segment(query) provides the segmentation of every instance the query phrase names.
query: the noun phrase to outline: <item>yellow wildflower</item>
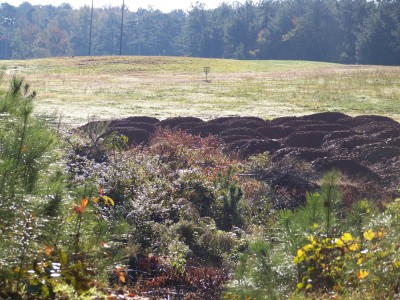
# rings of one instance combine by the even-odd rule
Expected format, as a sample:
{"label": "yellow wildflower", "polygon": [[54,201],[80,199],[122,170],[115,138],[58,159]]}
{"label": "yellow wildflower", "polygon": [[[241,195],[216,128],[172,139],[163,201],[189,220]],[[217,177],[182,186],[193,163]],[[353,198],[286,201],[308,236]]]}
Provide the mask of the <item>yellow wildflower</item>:
{"label": "yellow wildflower", "polygon": [[304,246],[303,245],[303,250],[308,251],[312,250],[314,246],[313,244],[308,244]]}
{"label": "yellow wildflower", "polygon": [[393,266],[396,268],[399,268],[400,266],[400,260],[396,260],[393,262]]}
{"label": "yellow wildflower", "polygon": [[356,243],[349,245],[349,247],[348,247],[350,251],[355,251],[359,249],[360,247],[360,245]]}
{"label": "yellow wildflower", "polygon": [[341,238],[344,242],[349,242],[353,241],[353,238],[351,234],[346,232],[346,233],[343,234]]}
{"label": "yellow wildflower", "polygon": [[304,260],[306,255],[305,256],[305,251],[301,249],[298,249],[297,251],[297,255],[293,260],[293,262],[297,264]]}
{"label": "yellow wildflower", "polygon": [[370,241],[375,238],[375,231],[374,233],[371,229],[369,230],[364,232],[363,235],[366,240]]}
{"label": "yellow wildflower", "polygon": [[304,287],[304,283],[300,282],[297,284],[297,289],[299,290],[303,288]]}
{"label": "yellow wildflower", "polygon": [[343,241],[341,239],[337,239],[335,240],[335,244],[338,248],[342,248],[344,245]]}

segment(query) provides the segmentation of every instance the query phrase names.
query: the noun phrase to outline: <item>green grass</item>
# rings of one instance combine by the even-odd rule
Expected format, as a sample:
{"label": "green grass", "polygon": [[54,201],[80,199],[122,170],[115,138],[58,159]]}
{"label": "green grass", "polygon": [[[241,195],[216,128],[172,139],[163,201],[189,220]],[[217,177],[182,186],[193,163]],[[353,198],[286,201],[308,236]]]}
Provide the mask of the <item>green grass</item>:
{"label": "green grass", "polygon": [[[102,118],[113,118],[134,115],[146,115],[161,118],[176,116],[196,116],[206,119],[228,115],[246,115],[257,116],[268,119],[288,115],[299,115],[325,111],[338,111],[352,115],[369,114],[385,115],[400,121],[400,67],[362,66],[300,61],[249,61],[177,57],[76,57],[74,58],[55,58],[20,61],[0,61],[6,70],[6,78],[14,74],[23,75],[38,93],[36,104],[36,113],[61,115],[64,122],[73,125],[85,123],[89,117]],[[210,66],[209,81],[205,82],[204,66]]]}

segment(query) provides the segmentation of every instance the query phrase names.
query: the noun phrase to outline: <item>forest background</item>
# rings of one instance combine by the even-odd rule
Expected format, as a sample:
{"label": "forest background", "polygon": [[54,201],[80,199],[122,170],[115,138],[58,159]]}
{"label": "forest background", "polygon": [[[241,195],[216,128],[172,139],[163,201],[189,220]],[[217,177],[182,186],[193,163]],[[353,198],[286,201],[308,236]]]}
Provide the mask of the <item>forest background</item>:
{"label": "forest background", "polygon": [[66,56],[107,55],[134,55],[210,57],[214,58],[304,60],[334,62],[354,64],[400,65],[400,8],[399,1],[335,0],[283,0],[222,4],[214,9],[206,9],[204,4],[197,2],[188,11],[176,10],[166,13],[153,8],[130,11],[125,6],[123,19],[121,6],[97,8],[93,9],[93,16],[89,5],[74,10],[69,4],[63,4],[57,7],[50,5],[32,5],[26,2],[17,7],[3,2],[0,7],[0,59],[21,59]]}

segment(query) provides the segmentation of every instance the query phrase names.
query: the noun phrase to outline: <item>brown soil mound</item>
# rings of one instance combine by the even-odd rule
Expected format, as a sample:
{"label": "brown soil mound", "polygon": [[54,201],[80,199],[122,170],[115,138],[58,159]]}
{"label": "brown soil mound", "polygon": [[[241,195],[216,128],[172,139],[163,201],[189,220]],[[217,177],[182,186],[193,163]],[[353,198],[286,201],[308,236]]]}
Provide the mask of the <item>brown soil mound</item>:
{"label": "brown soil mound", "polygon": [[[168,118],[164,120],[162,120],[159,124],[160,127],[172,129],[179,128],[186,127],[181,125],[185,124],[189,123],[193,125],[197,124],[198,125],[204,122],[204,121],[199,118],[193,117],[176,117],[172,118]],[[189,129],[190,127],[186,128]]]}
{"label": "brown soil mound", "polygon": [[103,137],[113,132],[118,132],[119,134],[127,136],[131,144],[136,144],[136,145],[148,143],[149,140],[152,134],[153,133],[149,131],[144,129],[133,127],[112,127],[111,130],[107,131],[106,132],[103,136]]}
{"label": "brown soil mound", "polygon": [[107,129],[107,132],[118,131],[118,129],[123,128],[134,128],[141,129],[154,133],[157,127],[153,124],[149,123],[138,122],[126,121],[121,121],[119,122],[111,122]]}
{"label": "brown soil mound", "polygon": [[282,147],[281,143],[278,141],[270,139],[250,139],[248,140],[242,140],[228,144],[227,148],[231,152],[237,153],[243,157],[247,157],[258,154],[266,152],[273,152]]}
{"label": "brown soil mound", "polygon": [[[332,169],[338,169],[352,181],[361,182],[360,186],[369,187],[374,186],[393,197],[398,196],[400,184],[400,124],[389,117],[369,115],[353,117],[340,113],[325,112],[299,117],[284,117],[267,121],[254,117],[226,117],[205,121],[197,118],[189,117],[170,118],[162,121],[148,117],[131,117],[121,120],[114,120],[110,122],[91,122],[81,127],[82,131],[99,126],[108,126],[106,133],[117,131],[127,136],[131,145],[145,144],[157,128],[166,128],[185,131],[189,133],[205,137],[211,135],[219,136],[224,144],[224,151],[237,154],[244,159],[248,157],[259,153],[268,152],[273,163],[288,160],[304,161],[309,163],[318,176]],[[291,187],[285,185],[285,180],[274,180],[275,190],[295,191],[290,196],[300,192],[304,199],[306,182],[296,184],[292,181],[302,176],[295,177],[291,176]],[[355,194],[360,195],[369,194],[366,190],[362,191],[358,190]],[[293,189],[293,185],[302,187]],[[283,178],[288,178],[290,171]]]}
{"label": "brown soil mound", "polygon": [[254,138],[262,138],[263,136],[255,130],[254,130],[250,128],[241,127],[239,128],[230,128],[220,133],[222,134],[219,134],[223,137],[225,137],[235,135],[242,135]]}
{"label": "brown soil mound", "polygon": [[[227,136],[222,136],[221,139],[225,144],[229,144],[232,145],[236,142],[243,143],[245,144],[247,140],[251,140],[252,138],[251,136],[245,135],[231,135]],[[232,151],[227,151],[230,152],[234,152]]]}
{"label": "brown soil mound", "polygon": [[286,157],[288,157],[308,162],[312,162],[316,160],[316,159],[323,158],[331,156],[331,154],[327,151],[319,149],[309,148],[304,148],[289,147],[281,149],[280,149],[274,153],[271,157],[272,160],[276,162],[281,160]]}
{"label": "brown soil mound", "polygon": [[291,134],[283,140],[283,141],[286,146],[293,147],[319,148],[320,148],[324,141],[325,134],[324,132],[316,131],[311,131],[303,132],[299,131],[301,132],[295,132]]}
{"label": "brown soil mound", "polygon": [[320,113],[316,113],[311,115],[303,116],[302,118],[306,120],[318,120],[322,121],[326,123],[337,123],[337,121],[344,118],[348,118],[348,116],[342,113],[336,112],[324,112]]}
{"label": "brown soil mound", "polygon": [[133,122],[138,122],[142,123],[155,124],[159,123],[159,120],[157,118],[144,116],[132,116],[124,119],[122,120],[125,120]]}
{"label": "brown soil mound", "polygon": [[279,126],[261,127],[257,128],[257,131],[265,137],[268,138],[275,139],[279,139],[287,137],[289,135],[295,131],[295,128],[291,127],[278,125]]}
{"label": "brown soil mound", "polygon": [[195,135],[199,135],[202,137],[206,137],[212,135],[219,135],[223,132],[229,128],[228,125],[221,123],[210,123],[208,122],[203,124],[187,130],[187,132]]}

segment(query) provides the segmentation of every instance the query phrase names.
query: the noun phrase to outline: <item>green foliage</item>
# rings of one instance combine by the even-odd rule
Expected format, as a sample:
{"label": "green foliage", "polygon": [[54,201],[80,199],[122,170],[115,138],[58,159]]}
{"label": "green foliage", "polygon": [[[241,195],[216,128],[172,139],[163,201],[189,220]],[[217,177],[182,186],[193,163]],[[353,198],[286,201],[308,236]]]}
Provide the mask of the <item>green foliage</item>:
{"label": "green foliage", "polygon": [[305,205],[293,211],[285,210],[278,213],[276,225],[272,224],[263,237],[250,244],[248,253],[244,252],[240,257],[234,278],[225,296],[230,299],[279,299],[292,296],[296,299],[330,296],[346,299],[356,299],[361,295],[367,299],[379,298],[390,299],[397,293],[398,287],[399,257],[397,249],[398,230],[399,200],[390,203],[383,212],[378,211],[374,204],[366,200],[360,200],[345,214],[341,211],[339,193],[337,186],[340,179],[339,174],[333,171],[323,177],[320,193],[309,194]]}
{"label": "green foliage", "polygon": [[398,282],[397,274],[400,265],[396,242],[398,238],[399,200],[389,204],[384,212],[379,212],[371,202],[364,200],[356,202],[346,215],[342,213],[337,185],[340,177],[335,170],[323,176],[320,193],[308,193],[306,204],[295,210],[284,210],[277,213],[275,224],[270,224],[265,233],[249,243],[249,250],[240,254],[234,278],[224,296],[230,299],[280,299],[292,296],[296,298],[330,295],[353,299],[362,294],[367,298],[391,298],[397,292]]}
{"label": "green foliage", "polygon": [[34,93],[27,96],[30,85],[24,84],[24,79],[13,77],[10,89],[0,101],[0,106],[3,113],[3,118],[1,128],[2,133],[1,140],[2,145],[0,171],[2,175],[0,179],[0,192],[4,199],[9,199],[15,197],[15,195],[22,191],[29,193],[33,191],[38,180],[38,173],[42,165],[45,161],[43,157],[49,149],[55,138],[53,134],[48,132],[44,124],[31,118],[33,106],[32,101],[34,97]]}
{"label": "green foliage", "polygon": [[[133,11],[126,10],[126,20],[137,20],[125,23],[121,46],[114,33],[119,31],[120,17],[120,8],[113,6],[95,8],[93,16],[94,28],[88,28],[88,21],[91,17],[90,9],[87,5],[73,10],[68,4],[56,7],[33,5],[3,6],[1,11],[4,19],[0,27],[2,33],[5,37],[4,42],[5,50],[2,59],[19,59],[68,56],[103,55],[116,55],[121,49],[123,55],[214,57],[218,58],[276,60],[286,59],[398,65],[399,23],[399,10],[396,2],[374,3],[367,1],[337,1],[329,0],[318,2],[307,2],[301,3],[289,1],[267,2],[224,3],[209,10],[201,3],[195,3],[185,13],[181,10],[174,10],[168,13],[162,13],[158,7]],[[91,46],[88,54],[89,41]]]}
{"label": "green foliage", "polygon": [[124,135],[120,135],[116,132],[112,132],[111,134],[107,135],[102,144],[106,149],[107,150],[112,151],[112,153],[114,157],[115,160],[117,152],[121,153],[121,151],[123,151],[127,149],[128,138]]}
{"label": "green foliage", "polygon": [[225,174],[220,173],[214,183],[218,191],[218,200],[212,205],[217,225],[220,229],[227,231],[231,230],[235,226],[241,228],[247,224],[250,216],[250,209],[247,203],[243,199],[243,192],[239,185],[233,178],[235,172],[234,168],[230,167]]}
{"label": "green foliage", "polygon": [[322,201],[325,208],[325,220],[324,225],[326,226],[325,233],[328,238],[332,236],[334,231],[337,224],[338,205],[340,198],[339,189],[338,191],[337,185],[339,178],[340,174],[336,171],[330,171],[323,177],[323,181],[321,187],[322,192],[321,193]]}
{"label": "green foliage", "polygon": [[294,281],[294,267],[288,262],[288,258],[281,250],[271,248],[275,246],[261,238],[257,238],[250,242],[248,250],[243,252],[240,256],[235,272],[234,280],[229,286],[228,290],[224,296],[224,299],[282,299],[291,293],[291,285]]}
{"label": "green foliage", "polygon": [[171,242],[168,248],[172,260],[171,265],[173,272],[175,276],[180,276],[184,274],[186,266],[188,253],[189,251],[188,246],[178,240],[176,240]]}
{"label": "green foliage", "polygon": [[[56,135],[46,124],[32,116],[34,93],[29,93],[29,85],[21,78],[14,77],[8,91],[1,96],[2,122],[0,129],[0,246],[2,253],[0,272],[1,281],[0,288],[0,297],[18,299],[23,298],[48,299],[67,294],[72,299],[96,294],[96,288],[92,287],[95,279],[105,282],[113,271],[114,263],[121,260],[121,244],[112,234],[122,232],[112,227],[112,207],[114,203],[111,198],[98,192],[95,183],[87,181],[83,185],[68,183],[68,176],[63,173],[59,156],[61,144]],[[78,203],[71,209],[71,203],[80,198]],[[112,243],[107,240],[115,239]]]}

